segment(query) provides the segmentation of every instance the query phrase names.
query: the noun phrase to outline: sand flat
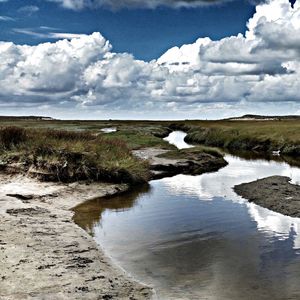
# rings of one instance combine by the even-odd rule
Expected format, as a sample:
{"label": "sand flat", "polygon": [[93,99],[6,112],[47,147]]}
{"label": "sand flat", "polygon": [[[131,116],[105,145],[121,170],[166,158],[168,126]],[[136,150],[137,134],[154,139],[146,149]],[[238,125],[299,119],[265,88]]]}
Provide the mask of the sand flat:
{"label": "sand flat", "polygon": [[45,183],[20,175],[15,176],[0,174],[0,218],[1,222],[0,233],[0,300],[17,299],[150,299],[152,294],[151,289],[135,281],[112,263],[89,235],[72,221],[72,208],[88,199],[118,193],[127,189],[127,185],[120,185],[100,183],[75,183],[71,184]]}

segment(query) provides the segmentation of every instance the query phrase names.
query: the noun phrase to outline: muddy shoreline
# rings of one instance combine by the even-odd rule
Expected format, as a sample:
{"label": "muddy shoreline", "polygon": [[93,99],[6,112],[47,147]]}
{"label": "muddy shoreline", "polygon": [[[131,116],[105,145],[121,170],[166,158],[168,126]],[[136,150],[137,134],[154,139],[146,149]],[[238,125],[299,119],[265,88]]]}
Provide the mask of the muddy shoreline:
{"label": "muddy shoreline", "polygon": [[296,217],[300,217],[300,185],[295,185],[290,183],[291,178],[282,176],[273,176],[265,178],[259,180],[248,183],[241,184],[234,187],[234,191],[239,195],[248,200],[256,204],[287,216]]}

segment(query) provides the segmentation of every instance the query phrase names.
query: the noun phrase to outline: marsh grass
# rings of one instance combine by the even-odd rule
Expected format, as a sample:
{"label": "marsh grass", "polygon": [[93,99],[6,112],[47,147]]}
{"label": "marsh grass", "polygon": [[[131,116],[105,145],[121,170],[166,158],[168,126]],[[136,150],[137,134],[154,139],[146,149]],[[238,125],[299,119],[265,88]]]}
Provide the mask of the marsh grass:
{"label": "marsh grass", "polygon": [[19,127],[9,126],[7,127],[0,127],[0,148],[5,149],[9,149],[14,146],[18,145],[21,143],[25,142],[27,138],[27,131]]}
{"label": "marsh grass", "polygon": [[102,180],[116,182],[123,182],[132,184],[148,180],[148,167],[146,162],[142,162],[132,155],[130,150],[124,141],[116,138],[112,139],[104,136],[97,136],[89,132],[79,132],[59,130],[35,129],[24,129],[12,126],[0,128],[0,146],[1,160],[7,162],[7,164],[17,163],[23,165],[25,170],[35,170],[52,180],[69,181],[82,180],[80,179]]}
{"label": "marsh grass", "polygon": [[211,121],[194,123],[188,133],[185,141],[196,144],[202,144],[207,146],[227,148],[233,150],[246,150],[263,151],[267,152],[277,150],[281,150],[281,153],[296,156],[300,154],[300,121],[290,120],[286,121],[219,121]]}
{"label": "marsh grass", "polygon": [[160,157],[172,159],[197,159],[198,155],[200,157],[204,154],[208,154],[214,157],[221,158],[223,157],[223,153],[218,149],[210,147],[202,146],[196,146],[196,147],[185,149],[180,149],[174,150],[164,153],[158,156]]}
{"label": "marsh grass", "polygon": [[[71,121],[53,120],[49,121],[39,120],[9,120],[0,120],[0,126],[11,127],[16,126],[30,130],[42,131],[51,128],[57,131],[79,132],[84,140],[89,135],[93,139],[93,135],[98,134],[103,127],[116,127],[119,131],[104,135],[105,140],[116,140],[123,141],[129,149],[138,149],[146,147],[158,147],[172,150],[175,148],[162,140],[171,130],[182,130],[188,133],[186,141],[190,143],[203,145],[211,147],[216,147],[227,148],[231,150],[247,150],[263,152],[270,152],[274,150],[281,150],[281,154],[292,155],[296,158],[300,153],[300,121],[296,119],[268,120],[269,121],[227,121],[229,120],[211,121],[188,120],[182,121],[122,121],[118,120],[100,121]],[[72,149],[79,149],[81,152],[83,142],[76,142],[77,134],[75,140],[71,141]],[[62,142],[72,139],[72,133],[65,133]],[[16,141],[10,143],[6,143],[6,149],[18,142]],[[58,143],[59,137],[56,137],[54,142]],[[45,144],[49,143],[46,139]]]}
{"label": "marsh grass", "polygon": [[118,131],[107,135],[107,139],[113,139],[111,140],[117,139],[123,141],[131,149],[139,149],[148,147],[152,147],[168,149],[175,149],[176,147],[161,139],[166,136],[171,132],[168,128],[147,126],[143,127],[129,127],[125,126],[127,127],[122,128]]}

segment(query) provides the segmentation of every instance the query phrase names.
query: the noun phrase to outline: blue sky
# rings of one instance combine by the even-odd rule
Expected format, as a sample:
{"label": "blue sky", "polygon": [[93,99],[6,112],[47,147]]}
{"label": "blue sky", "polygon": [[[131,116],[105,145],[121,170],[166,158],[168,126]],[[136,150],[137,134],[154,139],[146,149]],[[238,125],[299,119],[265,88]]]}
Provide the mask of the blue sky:
{"label": "blue sky", "polygon": [[[24,1],[12,0],[0,3],[0,15],[11,16],[14,21],[0,23],[0,40],[13,42],[19,44],[36,44],[47,41],[53,41],[46,37],[41,38],[15,32],[14,29],[26,29],[38,32],[46,32],[50,30],[40,28],[49,27],[58,32],[79,33],[89,34],[96,31],[101,32],[112,44],[115,52],[130,52],[138,59],[149,60],[157,58],[170,47],[194,42],[198,37],[209,37],[215,40],[245,32],[247,20],[252,16],[255,10],[255,6],[246,1],[241,0],[210,6],[194,8],[185,8],[177,9],[165,7],[160,7],[155,9],[135,8],[125,8],[114,11],[108,8],[84,9],[79,11],[66,9],[52,2],[31,0]],[[37,7],[36,11],[31,12],[29,7]]]}
{"label": "blue sky", "polygon": [[0,0],[0,114],[19,115],[49,115],[60,118],[101,119],[117,118],[144,119],[178,119],[197,118],[204,119],[230,117],[249,113],[256,114],[300,114],[300,1],[289,0],[88,0]]}

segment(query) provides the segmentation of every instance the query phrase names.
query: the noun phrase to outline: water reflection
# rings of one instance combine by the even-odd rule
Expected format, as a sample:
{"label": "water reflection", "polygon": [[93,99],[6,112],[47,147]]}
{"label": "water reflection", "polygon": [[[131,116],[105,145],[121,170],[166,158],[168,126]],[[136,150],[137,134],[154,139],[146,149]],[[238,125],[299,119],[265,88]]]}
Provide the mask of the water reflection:
{"label": "water reflection", "polygon": [[95,226],[101,225],[101,220],[102,214],[104,214],[106,210],[112,211],[116,213],[120,212],[124,212],[130,209],[136,204],[138,200],[143,194],[150,193],[150,186],[145,184],[143,186],[135,188],[135,190],[124,193],[113,197],[109,196],[91,200],[81,204],[74,208],[75,213],[73,218],[74,222],[87,231],[93,235],[93,230]]}
{"label": "water reflection", "polygon": [[291,233],[293,233],[292,237],[293,243],[292,249],[300,249],[300,237],[299,235],[300,223],[299,219],[281,215],[281,214],[273,212],[258,206],[252,203],[247,204],[250,216],[256,221],[258,230],[264,232],[270,236],[276,237],[280,240],[291,239]]}
{"label": "water reflection", "polygon": [[105,128],[102,128],[101,131],[105,133],[112,133],[117,131],[117,128],[115,127],[109,127]]}
{"label": "water reflection", "polygon": [[93,234],[95,238],[117,263],[136,278],[154,286],[161,299],[214,299],[218,300],[263,299],[300,299],[300,240],[299,236],[300,220],[273,212],[248,202],[233,192],[234,185],[273,175],[290,176],[294,182],[300,182],[300,170],[281,161],[269,161],[261,159],[249,160],[231,155],[225,155],[229,165],[215,173],[204,174],[200,176],[192,176],[180,175],[150,182],[150,191],[147,188],[107,200],[92,201],[77,208],[74,220]]}
{"label": "water reflection", "polygon": [[213,173],[204,174],[200,176],[194,176],[180,175],[170,178],[165,178],[161,181],[169,188],[169,191],[175,191],[179,194],[183,194],[198,195],[202,200],[204,199],[209,200],[215,197],[223,197],[230,200],[239,202],[244,200],[233,191],[232,187],[239,184],[270,176],[277,175],[287,176],[291,178],[293,183],[300,184],[300,168],[292,167],[286,163],[282,162],[268,161],[260,159],[254,160],[248,160],[230,155],[225,155],[225,158],[228,163],[226,167],[221,169],[217,172]]}
{"label": "water reflection", "polygon": [[284,239],[288,238],[291,228],[296,232],[296,236],[294,237],[295,249],[298,249],[300,244],[299,228],[300,224],[299,219],[291,218],[258,206],[252,203],[249,203],[239,196],[233,191],[232,187],[243,182],[249,182],[257,179],[275,175],[287,176],[291,178],[293,183],[299,184],[300,180],[300,168],[291,167],[286,163],[270,161],[265,161],[260,159],[254,160],[246,160],[236,157],[230,155],[226,155],[226,159],[230,164],[216,173],[211,173],[193,177],[192,176],[178,175],[177,177],[161,179],[167,187],[169,192],[180,194],[188,194],[192,196],[196,195],[202,200],[212,200],[216,197],[221,197],[228,200],[247,204],[249,214],[257,223],[258,230],[262,230],[280,238]]}
{"label": "water reflection", "polygon": [[194,146],[187,144],[184,140],[184,139],[187,134],[181,131],[175,131],[171,133],[170,133],[168,137],[164,138],[164,140],[169,142],[170,144],[174,145],[179,149],[184,149],[191,148]]}
{"label": "water reflection", "polygon": [[242,158],[246,160],[261,160],[270,162],[271,161],[281,162],[285,162],[289,165],[295,167],[300,167],[300,160],[294,157],[289,156],[285,155],[274,155],[273,153],[267,152],[260,152],[244,151],[238,150],[240,151],[235,151],[226,149],[222,149],[222,151],[224,151],[233,156]]}

